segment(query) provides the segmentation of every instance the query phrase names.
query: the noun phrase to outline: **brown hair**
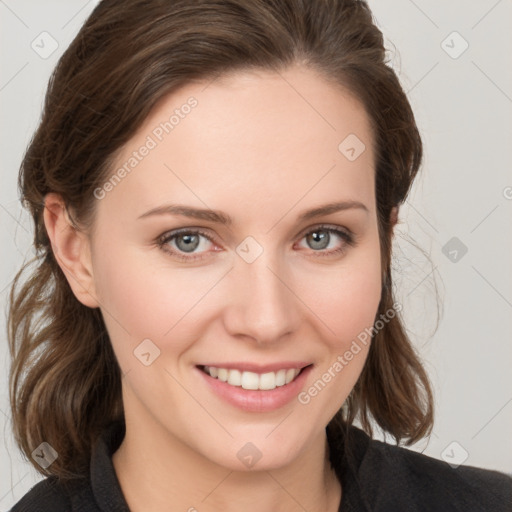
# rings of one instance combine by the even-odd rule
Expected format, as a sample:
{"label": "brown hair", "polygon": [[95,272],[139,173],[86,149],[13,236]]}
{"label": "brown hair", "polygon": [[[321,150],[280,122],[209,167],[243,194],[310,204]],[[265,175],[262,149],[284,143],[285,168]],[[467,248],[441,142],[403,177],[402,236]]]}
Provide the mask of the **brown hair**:
{"label": "brown hair", "polygon": [[[364,106],[372,123],[376,153],[376,196],[382,260],[382,295],[376,318],[393,307],[391,272],[392,207],[404,202],[422,161],[422,144],[411,107],[394,71],[387,65],[382,36],[365,1],[347,0],[104,0],[99,3],[59,61],[49,81],[42,118],[22,160],[19,179],[22,199],[34,218],[36,257],[18,272],[11,290],[8,325],[11,355],[10,394],[14,433],[19,446],[40,473],[70,478],[86,475],[93,441],[107,424],[123,418],[121,374],[99,309],[86,308],[75,297],[54,256],[43,221],[44,196],[51,191],[61,195],[79,227],[92,225],[95,203],[93,191],[107,179],[117,152],[134,134],[158,100],[189,81],[211,79],[223,73],[246,69],[281,70],[299,61],[352,92]],[[371,421],[398,440],[406,439],[408,445],[431,432],[433,417],[432,395],[428,379],[397,314],[373,337],[365,367],[345,406],[335,415],[328,427],[339,429],[359,418],[364,429],[371,434]],[[33,461],[30,453],[42,442],[47,442],[58,452],[58,459],[45,470]]]}

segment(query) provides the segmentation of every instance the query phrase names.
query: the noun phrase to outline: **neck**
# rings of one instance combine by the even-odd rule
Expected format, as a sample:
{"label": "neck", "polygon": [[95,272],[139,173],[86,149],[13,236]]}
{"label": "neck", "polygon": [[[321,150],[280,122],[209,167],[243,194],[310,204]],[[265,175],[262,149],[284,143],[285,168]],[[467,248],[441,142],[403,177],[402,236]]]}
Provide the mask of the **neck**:
{"label": "neck", "polygon": [[268,470],[233,471],[215,463],[193,450],[160,426],[152,424],[150,428],[141,421],[131,421],[127,416],[125,438],[113,457],[113,464],[122,490],[131,512],[155,511],[168,511],[171,503],[173,510],[192,512],[234,511],[254,512],[264,510],[278,510],[282,512],[295,512],[307,510],[311,512],[338,512],[341,499],[341,486],[329,463],[327,438],[324,430],[296,460],[286,466]]}

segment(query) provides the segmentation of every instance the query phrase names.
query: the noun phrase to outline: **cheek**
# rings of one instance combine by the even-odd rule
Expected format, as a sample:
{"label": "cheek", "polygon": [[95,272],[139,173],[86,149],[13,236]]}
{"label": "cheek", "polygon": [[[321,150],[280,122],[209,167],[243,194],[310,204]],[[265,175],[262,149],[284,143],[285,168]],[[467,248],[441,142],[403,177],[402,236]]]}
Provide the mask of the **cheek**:
{"label": "cheek", "polygon": [[326,272],[324,276],[316,276],[315,285],[309,287],[308,303],[318,320],[315,330],[324,343],[325,355],[305,390],[298,397],[298,402],[306,407],[310,414],[319,414],[322,418],[321,424],[327,423],[331,419],[347,398],[357,381],[363,369],[371,342],[371,329],[374,324],[381,296],[381,271],[378,246],[365,254],[360,251],[355,259],[348,260],[335,279]]}
{"label": "cheek", "polygon": [[306,298],[305,302],[313,313],[321,321],[319,325],[332,346],[340,351],[362,332],[373,325],[381,296],[381,274],[380,253],[378,243],[371,242],[364,250],[355,251],[346,258],[335,272],[332,268],[301,279],[300,296]]}
{"label": "cheek", "polygon": [[130,353],[143,339],[150,339],[159,347],[167,351],[170,347],[175,354],[185,349],[191,336],[177,335],[183,331],[189,332],[192,327],[191,320],[199,311],[203,311],[202,301],[218,280],[221,274],[200,269],[172,269],[164,264],[155,265],[147,264],[152,258],[145,252],[125,250],[120,258],[99,255],[94,266],[95,285],[105,321],[113,344],[119,357],[123,358],[122,352]]}

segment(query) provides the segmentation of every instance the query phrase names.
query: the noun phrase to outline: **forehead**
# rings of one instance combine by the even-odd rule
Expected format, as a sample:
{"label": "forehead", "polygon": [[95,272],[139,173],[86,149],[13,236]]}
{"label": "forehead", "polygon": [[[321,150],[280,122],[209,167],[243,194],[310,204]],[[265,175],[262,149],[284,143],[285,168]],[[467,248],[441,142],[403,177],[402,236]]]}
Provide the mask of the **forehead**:
{"label": "forehead", "polygon": [[[277,200],[290,207],[306,195],[310,203],[316,200],[350,198],[365,201],[373,209],[374,153],[370,121],[363,107],[350,93],[324,79],[312,70],[296,67],[282,72],[258,71],[241,71],[207,81],[189,83],[160,100],[135,135],[119,154],[113,171],[124,165],[126,176],[111,195],[133,201],[140,210],[183,194],[196,205],[201,198],[232,204],[242,206],[256,201],[261,209]],[[133,153],[147,146],[142,157]]]}

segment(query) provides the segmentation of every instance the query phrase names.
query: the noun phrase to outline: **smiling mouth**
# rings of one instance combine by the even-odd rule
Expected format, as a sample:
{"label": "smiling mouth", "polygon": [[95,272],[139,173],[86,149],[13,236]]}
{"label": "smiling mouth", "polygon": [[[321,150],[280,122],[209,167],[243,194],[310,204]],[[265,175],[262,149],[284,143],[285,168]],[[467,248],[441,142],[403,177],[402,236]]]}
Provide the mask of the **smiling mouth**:
{"label": "smiling mouth", "polygon": [[242,371],[235,369],[220,368],[211,366],[202,365],[197,367],[211,377],[219,380],[235,387],[240,387],[247,390],[260,390],[265,391],[270,390],[287,385],[296,379],[296,377],[312,364],[300,369],[282,369],[274,372],[258,373],[247,371]]}

